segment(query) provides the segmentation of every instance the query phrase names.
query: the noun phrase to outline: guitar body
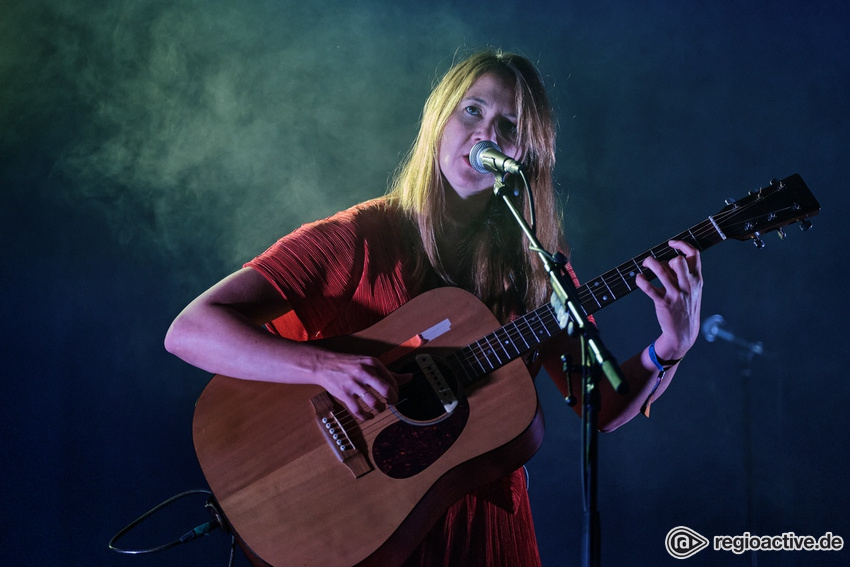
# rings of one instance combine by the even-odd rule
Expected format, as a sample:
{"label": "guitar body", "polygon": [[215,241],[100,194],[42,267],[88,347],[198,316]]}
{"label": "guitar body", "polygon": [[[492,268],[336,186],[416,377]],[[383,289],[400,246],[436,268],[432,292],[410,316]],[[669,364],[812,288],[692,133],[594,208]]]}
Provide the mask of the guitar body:
{"label": "guitar body", "polygon": [[[194,415],[193,436],[199,463],[227,521],[245,548],[267,564],[308,566],[393,565],[404,560],[450,504],[478,486],[512,472],[533,456],[542,441],[543,425],[534,385],[521,359],[515,359],[459,392],[456,408],[431,415],[404,415],[401,402],[366,422],[357,422],[319,387],[267,383],[215,376],[199,397]],[[390,366],[405,372],[416,356],[427,355],[440,362],[472,341],[500,327],[498,321],[475,296],[456,288],[440,288],[418,296],[375,325],[355,335],[323,341],[324,345],[337,351],[397,358]],[[323,410],[340,419],[351,453],[357,452],[355,466],[344,463],[320,419]],[[425,342],[408,340],[435,326],[443,330]],[[332,409],[317,410],[317,397]]]}

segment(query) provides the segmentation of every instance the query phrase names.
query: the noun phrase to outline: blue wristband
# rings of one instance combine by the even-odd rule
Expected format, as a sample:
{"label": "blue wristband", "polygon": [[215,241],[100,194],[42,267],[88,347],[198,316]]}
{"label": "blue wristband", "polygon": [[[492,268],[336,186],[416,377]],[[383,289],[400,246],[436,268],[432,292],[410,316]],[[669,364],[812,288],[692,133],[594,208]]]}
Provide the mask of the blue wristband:
{"label": "blue wristband", "polygon": [[676,364],[681,361],[681,359],[671,360],[667,360],[659,359],[656,352],[655,347],[655,341],[649,347],[648,351],[650,359],[659,371],[663,372]]}
{"label": "blue wristband", "polygon": [[649,418],[650,412],[650,406],[667,370],[682,360],[680,359],[670,361],[661,359],[658,358],[655,348],[655,341],[648,348],[649,357],[659,372],[656,381],[650,393],[640,409],[640,412]]}

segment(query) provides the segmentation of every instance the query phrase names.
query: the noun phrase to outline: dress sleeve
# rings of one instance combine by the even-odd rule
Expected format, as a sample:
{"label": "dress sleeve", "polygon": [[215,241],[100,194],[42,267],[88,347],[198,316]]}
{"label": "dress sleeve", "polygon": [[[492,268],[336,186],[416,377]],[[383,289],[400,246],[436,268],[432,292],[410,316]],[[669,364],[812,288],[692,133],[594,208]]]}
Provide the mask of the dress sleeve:
{"label": "dress sleeve", "polygon": [[270,324],[270,330],[291,338],[302,340],[312,337],[335,318],[354,293],[362,268],[362,246],[358,245],[359,239],[357,226],[351,213],[345,211],[327,219],[305,225],[279,240],[264,252],[244,265],[258,271],[273,285],[289,303],[293,311]]}

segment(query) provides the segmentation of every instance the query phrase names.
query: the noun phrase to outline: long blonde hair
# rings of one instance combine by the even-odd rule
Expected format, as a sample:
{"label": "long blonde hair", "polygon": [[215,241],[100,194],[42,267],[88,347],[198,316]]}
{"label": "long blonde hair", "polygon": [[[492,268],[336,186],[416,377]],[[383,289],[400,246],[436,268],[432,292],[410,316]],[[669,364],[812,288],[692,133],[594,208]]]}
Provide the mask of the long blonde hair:
{"label": "long blonde hair", "polygon": [[[494,197],[482,219],[476,223],[465,245],[469,246],[467,272],[448,275],[440,259],[437,238],[451,215],[446,206],[445,189],[438,158],[438,148],[448,119],[472,84],[485,73],[496,74],[514,84],[517,114],[517,146],[526,168],[526,175],[534,195],[537,223],[537,237],[546,250],[554,251],[560,244],[561,230],[552,177],[555,161],[555,122],[542,79],[534,64],[520,55],[498,51],[482,51],[474,54],[454,65],[441,79],[425,103],[418,136],[394,175],[388,198],[406,213],[418,230],[421,246],[416,273],[421,278],[432,267],[446,284],[463,286],[475,294],[503,321],[512,315],[541,305],[549,296],[548,278],[536,253],[528,251],[525,237],[505,206]],[[522,193],[515,201],[526,219],[530,219],[530,205]]]}

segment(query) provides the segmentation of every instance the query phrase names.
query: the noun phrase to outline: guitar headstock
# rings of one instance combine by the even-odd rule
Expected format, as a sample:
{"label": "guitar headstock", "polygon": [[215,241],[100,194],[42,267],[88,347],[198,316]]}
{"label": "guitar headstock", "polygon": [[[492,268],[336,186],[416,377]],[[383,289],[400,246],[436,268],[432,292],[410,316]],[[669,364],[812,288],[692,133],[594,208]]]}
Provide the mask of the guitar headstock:
{"label": "guitar headstock", "polygon": [[806,219],[817,214],[820,209],[820,205],[798,173],[781,180],[774,179],[767,187],[752,191],[745,197],[736,201],[727,201],[727,206],[711,218],[712,222],[724,238],[731,238],[739,240],[753,239],[757,246],[763,246],[761,236],[770,231],[777,230],[784,239],[782,228],[796,222],[801,222],[801,229],[806,230],[811,227],[811,222]]}

